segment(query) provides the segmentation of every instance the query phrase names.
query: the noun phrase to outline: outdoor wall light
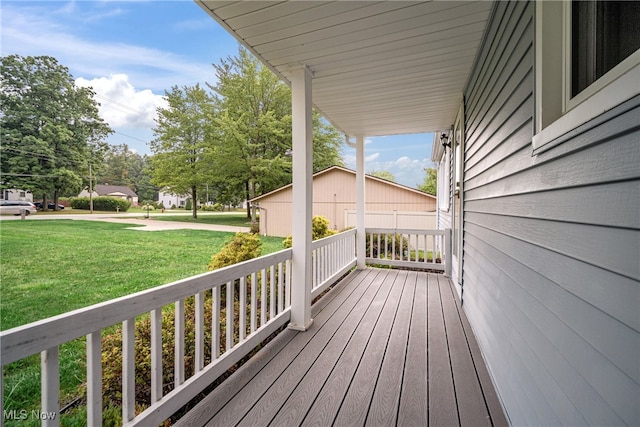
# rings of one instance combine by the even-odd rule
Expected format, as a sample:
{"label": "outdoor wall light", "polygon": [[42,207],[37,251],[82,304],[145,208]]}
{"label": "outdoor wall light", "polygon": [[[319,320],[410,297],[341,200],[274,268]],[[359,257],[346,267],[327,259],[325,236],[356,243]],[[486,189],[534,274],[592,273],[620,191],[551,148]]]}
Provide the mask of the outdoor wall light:
{"label": "outdoor wall light", "polygon": [[451,142],[450,142],[447,134],[446,133],[442,133],[440,137],[441,145],[446,149],[448,146],[450,149],[451,145]]}

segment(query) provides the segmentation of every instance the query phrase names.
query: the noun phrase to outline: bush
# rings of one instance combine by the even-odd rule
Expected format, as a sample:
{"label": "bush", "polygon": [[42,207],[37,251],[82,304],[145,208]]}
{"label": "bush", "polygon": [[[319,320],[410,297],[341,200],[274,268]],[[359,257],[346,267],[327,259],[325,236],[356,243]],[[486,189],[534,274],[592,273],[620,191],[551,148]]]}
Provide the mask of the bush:
{"label": "bush", "polygon": [[[151,391],[151,323],[150,316],[146,316],[136,321],[135,330],[135,381],[136,413],[141,412],[150,405]],[[102,341],[103,389],[103,402],[107,409],[120,406],[122,399],[122,334],[119,327],[115,332],[105,335]],[[214,255],[208,267],[209,270],[214,270],[259,256],[261,251],[261,242],[258,236],[246,233],[237,233],[218,254]],[[165,394],[175,387],[174,368],[175,358],[175,310],[171,307],[165,307],[162,314],[162,339],[163,393]],[[185,300],[185,334],[185,379],[194,375],[195,357],[195,297],[190,297]],[[226,292],[222,292],[220,303],[220,351],[223,352],[226,345]],[[211,350],[212,336],[210,327],[204,327],[204,353],[205,365],[211,361]],[[205,295],[204,312],[205,319],[212,319],[211,291],[206,291]],[[238,321],[239,311],[239,303],[236,299],[234,303],[234,322]],[[118,411],[110,411],[111,417],[116,417],[116,425],[120,420]],[[235,343],[239,338],[239,332],[236,328],[234,332]],[[223,381],[225,375],[215,382]]]}
{"label": "bush", "polygon": [[[136,413],[141,412],[151,404],[151,319],[148,315],[136,321],[134,346],[135,350],[135,387]],[[122,331],[119,327],[115,332],[105,335],[102,341],[103,391],[103,402],[106,408],[120,407],[122,400]],[[163,310],[162,317],[162,351],[163,393],[165,394],[175,387],[174,369],[175,357],[175,311],[171,308]],[[185,373],[185,378],[189,378],[194,374],[195,358],[195,296],[185,299],[185,317],[184,321],[185,329],[185,355],[184,359]],[[211,359],[211,328],[205,328],[204,346],[205,354],[205,363],[209,363]],[[221,341],[225,336],[225,310],[224,305],[221,309]],[[211,318],[211,303],[204,303],[205,319]],[[211,291],[204,295],[208,302],[211,298]],[[119,418],[117,412],[111,416]]]}
{"label": "bush", "polygon": [[260,256],[262,242],[257,234],[253,234],[238,232],[234,236],[218,253],[213,256],[208,266],[208,271],[215,270]]}
{"label": "bush", "polygon": [[[93,197],[93,206],[94,210],[105,211],[111,211],[115,212],[118,210],[125,213],[131,206],[130,202],[121,198],[104,196]],[[90,201],[89,197],[76,197],[70,199],[70,204],[73,209],[86,210],[90,210]]]}
{"label": "bush", "polygon": [[192,207],[191,199],[187,199],[186,202],[185,206],[185,210],[189,211],[193,208]]}
{"label": "bush", "polygon": [[[318,240],[322,238],[337,234],[339,231],[332,229],[329,228],[329,221],[326,217],[322,216],[314,216],[312,219],[312,240]],[[283,245],[286,249],[292,247],[292,236],[289,236],[283,240]]]}
{"label": "bush", "polygon": [[[367,257],[371,256],[375,258],[378,257],[382,248],[382,253],[386,253],[390,259],[395,248],[396,259],[400,259],[400,254],[406,252],[409,248],[408,239],[399,234],[366,234],[366,248],[365,253]],[[373,244],[373,255],[371,255],[371,244]],[[380,240],[380,248],[378,245],[378,236]],[[373,242],[371,241],[371,237],[373,237]],[[386,239],[386,248],[385,245],[385,237]]]}

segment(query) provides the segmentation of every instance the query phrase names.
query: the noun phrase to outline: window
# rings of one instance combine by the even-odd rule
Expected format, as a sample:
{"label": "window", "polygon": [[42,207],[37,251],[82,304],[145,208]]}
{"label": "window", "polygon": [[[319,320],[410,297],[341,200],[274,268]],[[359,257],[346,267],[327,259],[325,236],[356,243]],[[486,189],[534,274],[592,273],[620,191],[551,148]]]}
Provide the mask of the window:
{"label": "window", "polygon": [[573,98],[608,72],[640,48],[640,3],[631,1],[572,1],[571,6],[571,96]]}
{"label": "window", "polygon": [[535,40],[536,70],[536,87],[535,134],[533,139],[534,153],[542,152],[556,144],[551,144],[557,138],[612,108],[640,93],[640,22],[640,2],[589,0],[565,2],[545,1],[536,1],[536,36]]}

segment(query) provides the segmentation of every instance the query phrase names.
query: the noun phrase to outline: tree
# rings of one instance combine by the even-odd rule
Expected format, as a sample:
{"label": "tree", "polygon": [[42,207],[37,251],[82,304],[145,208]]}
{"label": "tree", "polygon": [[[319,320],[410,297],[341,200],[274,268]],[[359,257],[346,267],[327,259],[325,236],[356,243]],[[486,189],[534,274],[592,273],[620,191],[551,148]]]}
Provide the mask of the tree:
{"label": "tree", "polygon": [[325,120],[315,109],[313,112],[313,171],[314,173],[332,166],[340,166],[344,167],[344,162],[342,157],[341,148],[344,138],[342,134],[332,125]]}
{"label": "tree", "polygon": [[[225,161],[224,173],[218,178],[237,188],[239,184],[244,184],[247,200],[255,197],[260,190],[265,191],[279,187],[286,182],[291,170],[291,160],[287,155],[287,149],[291,149],[291,123],[290,90],[271,71],[264,67],[244,49],[240,49],[238,56],[228,58],[215,67],[218,84],[213,88],[218,96],[220,109],[215,121],[221,137],[218,153]],[[250,214],[253,223],[255,219],[255,209]]]}
{"label": "tree", "polygon": [[395,178],[393,174],[391,172],[382,170],[380,171],[371,171],[369,175],[384,179],[393,182],[395,182]]}
{"label": "tree", "polygon": [[140,200],[157,200],[158,188],[151,183],[150,166],[150,158],[131,151],[126,144],[111,146],[105,157],[105,161],[103,169],[98,178],[99,182],[115,185],[124,185],[129,187],[137,194]]}
{"label": "tree", "polygon": [[214,104],[206,90],[197,85],[192,87],[185,86],[181,88],[174,86],[170,91],[165,93],[169,104],[169,108],[159,108],[154,131],[156,138],[149,145],[154,154],[151,160],[152,183],[160,187],[164,187],[174,194],[190,194],[192,201],[192,216],[197,219],[197,208],[198,194],[211,180],[212,174],[218,169],[224,169],[221,165],[216,163],[213,154],[213,129],[211,125]]}
{"label": "tree", "polygon": [[[226,166],[216,182],[225,184],[227,190],[220,193],[230,193],[240,188],[244,189],[246,198],[250,199],[291,182],[291,90],[247,51],[241,47],[238,56],[225,59],[215,66],[218,84],[211,87],[217,95],[219,111],[215,121],[220,136],[218,154]],[[314,112],[314,171],[338,164],[343,165],[339,149],[342,141],[341,133]],[[255,209],[247,213],[255,223]]]}
{"label": "tree", "polygon": [[26,57],[12,55],[1,58],[0,75],[2,81],[0,93],[0,126],[2,134],[2,153],[0,168],[3,177],[2,188],[14,187],[42,194],[44,209],[48,205],[46,197],[53,195],[56,210],[59,196],[76,193],[88,174],[89,164],[96,165],[101,162],[107,145],[104,140],[108,134],[113,132],[98,114],[98,104],[93,97],[93,89],[76,87],[72,76],[67,68],[59,64],[56,59],[48,56]]}
{"label": "tree", "polygon": [[422,184],[418,184],[418,189],[422,191],[435,196],[437,193],[437,170],[434,168],[424,168],[426,175]]}

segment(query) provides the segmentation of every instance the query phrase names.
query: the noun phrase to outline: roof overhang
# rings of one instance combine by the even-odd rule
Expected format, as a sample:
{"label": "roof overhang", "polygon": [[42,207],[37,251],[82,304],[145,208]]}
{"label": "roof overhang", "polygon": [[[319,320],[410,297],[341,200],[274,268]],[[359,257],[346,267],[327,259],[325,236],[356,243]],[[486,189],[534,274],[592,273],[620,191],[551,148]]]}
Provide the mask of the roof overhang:
{"label": "roof overhang", "polygon": [[199,5],[242,44],[285,81],[289,83],[290,70],[305,64],[313,73],[312,97],[315,106],[331,122],[349,136],[371,136],[431,132],[449,129],[454,120],[493,4],[485,1],[471,2],[443,1],[421,2],[391,1],[223,1],[195,0]]}

